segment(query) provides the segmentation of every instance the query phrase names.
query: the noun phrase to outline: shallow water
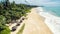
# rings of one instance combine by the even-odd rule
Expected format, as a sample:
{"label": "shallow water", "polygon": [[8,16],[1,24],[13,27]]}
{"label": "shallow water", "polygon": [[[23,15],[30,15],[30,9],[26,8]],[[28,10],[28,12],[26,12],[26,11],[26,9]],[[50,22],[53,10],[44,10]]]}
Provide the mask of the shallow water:
{"label": "shallow water", "polygon": [[[46,12],[48,11],[50,10],[46,10],[46,11],[43,9],[45,11],[41,11],[40,10],[39,15],[45,18],[45,22],[50,29],[54,34],[60,34],[60,17],[56,16],[57,14],[56,15],[51,13],[52,12]],[[41,8],[40,7],[40,9],[41,9]]]}
{"label": "shallow water", "polygon": [[47,7],[43,7],[47,13],[48,12],[49,12],[54,15],[60,17],[60,6],[51,7],[53,6],[49,7],[51,6]]}

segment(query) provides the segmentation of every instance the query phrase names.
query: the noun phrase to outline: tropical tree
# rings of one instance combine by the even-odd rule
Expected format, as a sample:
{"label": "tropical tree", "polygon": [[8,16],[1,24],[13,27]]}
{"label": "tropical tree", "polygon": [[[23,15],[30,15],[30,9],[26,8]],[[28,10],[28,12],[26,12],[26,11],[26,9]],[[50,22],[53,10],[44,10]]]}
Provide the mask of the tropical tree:
{"label": "tropical tree", "polygon": [[5,27],[5,26],[6,20],[5,22],[6,18],[5,17],[1,15],[0,18],[0,31],[4,29]]}

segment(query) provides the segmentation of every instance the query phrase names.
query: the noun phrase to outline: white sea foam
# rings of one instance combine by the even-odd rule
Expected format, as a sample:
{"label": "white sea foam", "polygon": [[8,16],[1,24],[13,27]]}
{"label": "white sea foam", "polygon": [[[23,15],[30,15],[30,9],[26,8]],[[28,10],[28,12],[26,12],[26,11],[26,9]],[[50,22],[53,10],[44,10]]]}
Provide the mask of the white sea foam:
{"label": "white sea foam", "polygon": [[55,16],[50,13],[42,11],[40,11],[40,9],[44,10],[41,8],[39,9],[38,7],[39,12],[38,10],[39,15],[45,18],[45,22],[54,34],[60,34],[60,17]]}

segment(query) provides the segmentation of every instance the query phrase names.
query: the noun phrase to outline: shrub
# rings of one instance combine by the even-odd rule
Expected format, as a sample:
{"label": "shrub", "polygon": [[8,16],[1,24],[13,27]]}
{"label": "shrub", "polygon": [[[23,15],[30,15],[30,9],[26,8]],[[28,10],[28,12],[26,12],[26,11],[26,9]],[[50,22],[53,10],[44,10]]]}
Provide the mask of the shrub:
{"label": "shrub", "polygon": [[10,34],[10,30],[7,26],[4,30],[0,31],[0,34]]}

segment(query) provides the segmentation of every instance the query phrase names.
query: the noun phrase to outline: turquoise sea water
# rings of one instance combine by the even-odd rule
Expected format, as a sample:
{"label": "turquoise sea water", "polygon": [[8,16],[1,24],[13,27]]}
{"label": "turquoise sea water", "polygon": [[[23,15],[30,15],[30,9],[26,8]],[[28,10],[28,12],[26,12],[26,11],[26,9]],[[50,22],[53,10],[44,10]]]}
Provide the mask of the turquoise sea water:
{"label": "turquoise sea water", "polygon": [[60,6],[51,7],[53,6],[49,7],[51,6],[47,7],[45,7],[43,8],[47,11],[45,12],[50,12],[52,14],[56,16],[59,16],[60,18]]}

